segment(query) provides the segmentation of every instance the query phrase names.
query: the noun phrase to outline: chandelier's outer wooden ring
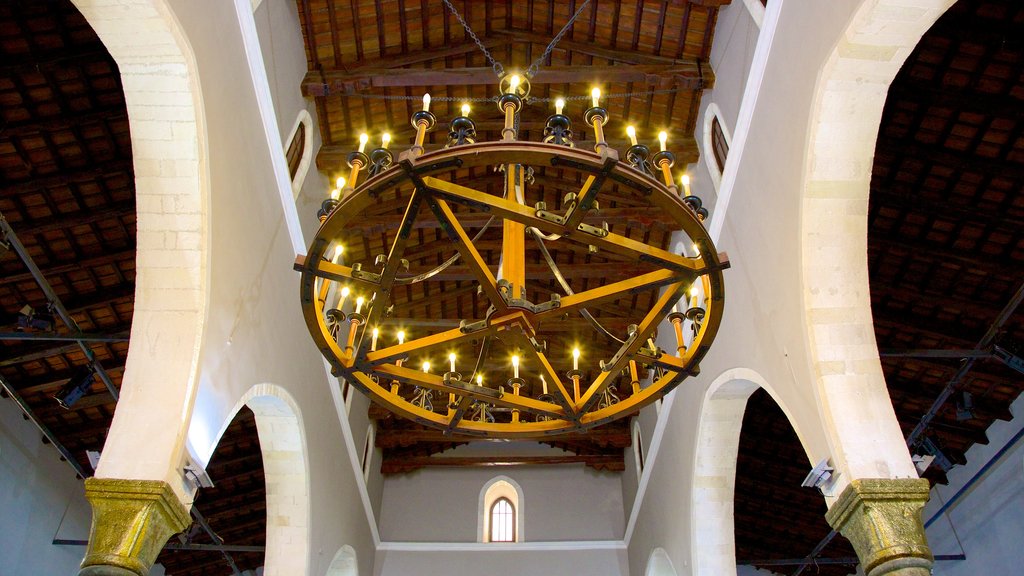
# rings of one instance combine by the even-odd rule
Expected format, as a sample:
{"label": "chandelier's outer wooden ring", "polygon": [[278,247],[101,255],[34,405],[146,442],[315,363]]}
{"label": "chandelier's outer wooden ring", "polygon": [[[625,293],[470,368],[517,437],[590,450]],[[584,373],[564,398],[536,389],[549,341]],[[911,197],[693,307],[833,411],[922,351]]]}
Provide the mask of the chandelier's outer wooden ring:
{"label": "chandelier's outer wooden ring", "polygon": [[[306,256],[297,258],[295,269],[301,272],[300,293],[304,317],[313,339],[337,376],[345,377],[349,383],[386,408],[420,424],[447,430],[457,436],[536,439],[588,429],[637,412],[674,389],[686,376],[699,373],[698,366],[718,332],[724,308],[723,270],[729,266],[726,255],[717,253],[705,227],[695,214],[673,191],[617,159],[614,150],[605,155],[546,143],[516,141],[479,143],[438,150],[417,157],[404,153],[395,166],[367,180],[346,196],[321,225]],[[372,205],[383,191],[410,184],[425,198],[475,205],[500,213],[508,208],[499,197],[452,185],[432,177],[452,170],[504,164],[556,166],[590,175],[602,175],[648,198],[652,205],[674,220],[699,250],[697,257],[674,256],[675,270],[661,271],[658,286],[668,286],[649,315],[660,309],[656,324],[662,322],[669,308],[698,276],[702,281],[706,314],[703,324],[681,358],[664,352],[657,358],[629,354],[640,362],[663,369],[662,376],[615,404],[597,410],[592,400],[584,411],[584,399],[574,403],[554,370],[540,371],[553,381],[556,399],[560,390],[565,399],[556,404],[507,393],[501,398],[451,386],[441,376],[394,365],[393,358],[408,356],[408,350],[426,350],[448,345],[462,338],[456,329],[369,354],[365,343],[350,356],[330,334],[317,289],[317,279],[344,282],[367,291],[379,289],[380,285],[354,274],[352,268],[332,263],[324,256],[333,241],[341,236],[346,226]],[[551,419],[532,422],[482,422],[460,419],[453,425],[449,415],[422,409],[389,389],[392,380],[511,408],[526,413],[543,414]],[[531,322],[532,317],[526,314],[464,337],[474,338]],[[546,233],[559,232],[551,222],[529,221]],[[514,218],[529,218],[534,209],[521,205]],[[652,249],[654,262],[668,253]],[[573,240],[571,229],[559,231]]]}

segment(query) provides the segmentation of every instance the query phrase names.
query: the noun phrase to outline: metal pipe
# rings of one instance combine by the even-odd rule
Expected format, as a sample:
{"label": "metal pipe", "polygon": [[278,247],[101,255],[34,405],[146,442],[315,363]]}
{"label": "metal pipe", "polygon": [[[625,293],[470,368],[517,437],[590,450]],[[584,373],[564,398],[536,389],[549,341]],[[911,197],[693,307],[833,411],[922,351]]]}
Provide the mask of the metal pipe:
{"label": "metal pipe", "polygon": [[7,395],[11,397],[29,419],[44,436],[47,441],[57,449],[63,460],[67,461],[75,470],[79,477],[84,479],[88,476],[77,461],[63,445],[58,441],[53,433],[49,430],[47,426],[38,420],[25,400],[21,397],[10,383],[0,374],[0,386]]}
{"label": "metal pipe", "polygon": [[[183,551],[200,551],[207,552],[211,551],[230,552],[250,552],[265,553],[265,546],[233,545],[221,545],[201,544],[191,543],[185,544],[170,542],[165,545],[164,549]],[[88,546],[88,540],[62,539],[53,539],[52,544],[62,546]]]}
{"label": "metal pipe", "polygon": [[[12,228],[1,212],[0,215],[0,227],[6,240],[19,256],[28,269],[47,299],[63,322],[75,333],[81,332],[77,324],[65,307]],[[83,340],[75,340],[115,401],[119,398],[118,392],[112,381],[91,349]]]}
{"label": "metal pipe", "polygon": [[944,504],[935,513],[924,525],[926,529],[932,524],[945,512],[958,502],[974,484],[984,476],[991,467],[995,465],[998,461],[1024,437],[1024,427],[1023,427],[995,454],[955,493],[953,497]]}
{"label": "metal pipe", "polygon": [[117,334],[87,334],[83,333],[63,335],[50,332],[38,333],[16,332],[0,332],[0,340],[43,341],[62,341],[85,342],[124,342],[129,340],[129,335],[125,333]]}

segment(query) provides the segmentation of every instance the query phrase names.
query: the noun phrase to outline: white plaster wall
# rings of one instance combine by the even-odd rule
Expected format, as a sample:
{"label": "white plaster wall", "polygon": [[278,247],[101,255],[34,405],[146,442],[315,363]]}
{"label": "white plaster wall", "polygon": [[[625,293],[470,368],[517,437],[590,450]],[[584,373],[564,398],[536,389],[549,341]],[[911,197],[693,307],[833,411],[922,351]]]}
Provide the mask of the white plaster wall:
{"label": "white plaster wall", "polygon": [[[937,576],[972,576],[982,574],[1018,574],[1024,561],[1024,549],[1020,546],[1024,539],[1024,439],[1018,441],[1004,455],[964,496],[928,528],[927,536],[934,555],[966,554],[966,561],[937,561],[932,572]],[[1024,396],[1020,396],[1010,408],[1015,417],[1011,422],[997,421],[987,430],[989,445],[975,444],[967,453],[967,465],[954,468],[948,476],[950,481],[948,486],[937,485],[932,489],[931,500],[924,510],[923,518],[928,521],[1001,449],[1024,427]]]}
{"label": "white plaster wall", "polygon": [[309,497],[314,504],[305,536],[309,539],[311,574],[324,574],[336,550],[345,543],[356,549],[362,574],[371,572],[373,540],[351,466],[321,357],[310,342],[298,305],[298,274],[291,270],[295,255],[287,230],[270,154],[281,154],[280,146],[268,148],[234,3],[196,0],[171,0],[171,6],[194,50],[200,73],[207,124],[211,186],[211,268],[208,328],[201,361],[200,388],[189,437],[197,451],[208,457],[240,397],[255,384],[270,383],[283,387],[293,397],[306,428]]}
{"label": "white plaster wall", "polygon": [[75,574],[82,559],[85,547],[52,545],[54,539],[84,540],[88,538],[91,513],[85,497],[82,481],[77,479],[74,470],[65,462],[60,461],[59,453],[51,446],[41,443],[41,434],[31,422],[23,419],[21,410],[10,400],[0,400],[0,519],[0,576],[12,576],[28,574]]}
{"label": "white plaster wall", "polygon": [[524,534],[527,543],[536,542],[578,540],[621,540],[624,531],[622,496],[618,473],[596,472],[579,464],[535,467],[494,467],[463,469],[423,469],[412,473],[387,477],[384,483],[384,501],[380,522],[382,540],[393,542],[475,542],[477,537],[477,520],[480,491],[486,482],[495,476],[506,475],[522,486],[525,503],[523,508]]}
{"label": "white plaster wall", "polygon": [[[306,238],[311,238],[320,224],[315,215],[321,203],[326,197],[332,185],[328,177],[316,169],[315,158],[322,142],[318,122],[318,116],[315,101],[302,96],[300,86],[306,72],[307,66],[299,16],[296,3],[288,0],[275,0],[261,3],[253,13],[256,26],[280,135],[282,150],[288,146],[287,138],[300,109],[305,109],[312,118],[311,134],[312,138],[311,163],[296,202],[301,225]],[[360,428],[353,422],[353,430]]]}
{"label": "white plaster wall", "polygon": [[[692,468],[695,456],[696,427],[706,386],[727,369],[746,367],[763,376],[789,417],[809,454],[809,462],[828,456],[828,446],[815,397],[802,317],[799,218],[808,117],[819,69],[847,23],[858,2],[851,0],[828,2],[785,0],[751,122],[742,159],[730,156],[730,162],[741,161],[718,249],[728,252],[733,267],[726,271],[726,311],[718,340],[702,364],[702,374],[677,388],[661,448],[628,544],[631,573],[640,574],[652,548],[663,546],[680,575],[692,575],[690,537],[700,538],[701,526],[691,526],[686,504],[692,491]],[[749,73],[747,57],[720,59],[714,96],[727,119],[736,117],[729,99],[721,94],[728,85],[742,86],[734,80]],[[738,27],[740,18],[750,18],[743,5],[736,3],[727,10],[743,14],[723,14],[719,25]],[[728,127],[737,135],[736,121]],[[716,40],[729,34],[716,32]]]}
{"label": "white plaster wall", "polygon": [[443,550],[411,551],[385,550],[378,553],[376,576],[479,576],[483,574],[503,574],[519,576],[585,575],[590,576],[629,576],[624,549],[551,550],[499,550],[455,551]]}

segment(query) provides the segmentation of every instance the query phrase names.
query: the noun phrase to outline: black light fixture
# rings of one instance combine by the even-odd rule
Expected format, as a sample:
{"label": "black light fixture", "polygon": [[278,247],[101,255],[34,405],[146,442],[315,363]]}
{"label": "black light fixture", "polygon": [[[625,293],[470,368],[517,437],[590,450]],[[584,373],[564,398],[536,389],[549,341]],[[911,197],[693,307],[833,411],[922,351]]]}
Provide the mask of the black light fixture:
{"label": "black light fixture", "polygon": [[972,396],[967,390],[962,390],[956,399],[956,420],[961,422],[970,420],[974,418],[973,409],[974,405]]}
{"label": "black light fixture", "polygon": [[52,331],[54,327],[54,317],[48,306],[47,311],[36,311],[32,306],[26,305],[18,312],[17,325],[17,331],[35,330],[42,331]]}
{"label": "black light fixture", "polygon": [[62,408],[68,409],[88,392],[93,382],[95,373],[92,366],[86,366],[77,370],[70,380],[65,384],[54,398],[55,398]]}

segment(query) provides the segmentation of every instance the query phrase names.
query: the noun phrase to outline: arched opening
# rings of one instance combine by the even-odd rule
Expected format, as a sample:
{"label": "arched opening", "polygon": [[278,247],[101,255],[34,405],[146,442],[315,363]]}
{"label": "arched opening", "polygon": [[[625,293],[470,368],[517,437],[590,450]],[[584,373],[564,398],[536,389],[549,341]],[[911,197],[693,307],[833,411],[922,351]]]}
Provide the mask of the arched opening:
{"label": "arched opening", "polygon": [[[196,494],[195,503],[212,530],[221,538],[224,544],[236,546],[266,546],[266,535],[262,530],[254,531],[251,527],[267,525],[266,487],[262,447],[257,428],[256,414],[250,408],[243,406],[237,412],[223,433],[205,470],[213,483],[213,487],[200,489]],[[216,551],[170,550],[164,549],[156,560],[168,574],[184,576],[203,576],[208,574],[229,573],[228,556],[240,571],[255,570],[264,565],[264,553],[231,551],[226,555]],[[217,545],[198,524],[194,524],[183,536],[189,544]],[[238,502],[253,502],[257,504],[240,506]],[[177,538],[172,538],[169,542],[178,543]]]}
{"label": "arched opening", "polygon": [[313,124],[311,116],[307,110],[301,109],[298,114],[295,122],[287,140],[287,144],[284,149],[289,176],[291,183],[294,197],[297,198],[300,192],[312,159],[313,137]]}
{"label": "arched opening", "polygon": [[645,576],[678,576],[671,561],[664,549],[660,548],[656,548],[652,552],[649,558],[645,572]]}
{"label": "arched opening", "polygon": [[524,510],[524,501],[522,489],[517,482],[505,476],[498,476],[487,482],[481,490],[478,515],[478,542],[523,542]]}
{"label": "arched opening", "polygon": [[344,545],[335,555],[327,571],[325,576],[358,576],[358,564],[355,550],[350,545]]}
{"label": "arched opening", "polygon": [[[206,171],[206,142],[196,63],[188,42],[165,0],[126,0],[114,3],[73,0],[117,63],[126,100],[132,143],[137,213],[136,282],[130,353],[126,361],[122,393],[96,474],[100,478],[129,478],[167,481],[184,503],[187,499],[178,469],[184,450],[192,400],[198,385],[197,370],[207,304],[207,249],[208,181]],[[161,86],[163,95],[175,105],[152,105],[152,86]],[[139,437],[138,430],[148,431],[144,439]]]}
{"label": "arched opening", "polygon": [[[804,556],[815,544],[796,543],[787,533],[786,525],[798,526],[797,521],[828,527],[824,519],[825,503],[818,491],[799,487],[810,466],[798,427],[771,395],[768,383],[755,371],[740,368],[725,372],[712,383],[705,397],[698,426],[697,450],[695,454],[691,515],[691,552],[695,576],[712,576],[735,573],[737,562],[756,559]],[[733,519],[740,517],[757,518],[761,525],[738,525]],[[767,451],[776,456],[770,463],[756,456]]]}
{"label": "arched opening", "polygon": [[719,107],[712,101],[705,110],[704,117],[702,147],[702,156],[707,166],[716,190],[720,187],[732,139],[730,130],[725,125]]}
{"label": "arched opening", "polygon": [[[293,574],[306,574],[309,566],[309,531],[310,523],[309,474],[306,443],[301,412],[291,395],[281,387],[273,384],[259,384],[249,389],[236,404],[231,422],[238,419],[238,414],[251,410],[253,425],[247,431],[248,437],[256,442],[258,458],[248,457],[248,462],[261,470],[265,483],[265,499],[259,500],[253,492],[244,501],[265,502],[264,518],[266,543],[262,563],[264,576],[289,576]],[[230,438],[228,434],[230,427],[224,427],[213,459]],[[212,458],[207,470],[216,487],[218,479],[210,469],[215,464]],[[198,505],[206,500],[201,489],[196,501]],[[253,519],[245,523],[251,529],[261,521]],[[237,505],[230,497],[227,502]]]}

